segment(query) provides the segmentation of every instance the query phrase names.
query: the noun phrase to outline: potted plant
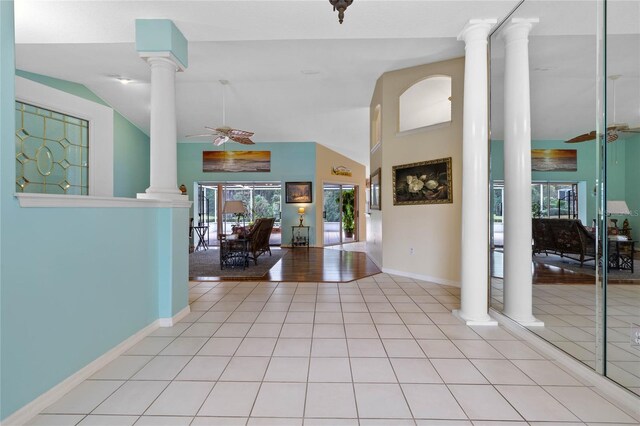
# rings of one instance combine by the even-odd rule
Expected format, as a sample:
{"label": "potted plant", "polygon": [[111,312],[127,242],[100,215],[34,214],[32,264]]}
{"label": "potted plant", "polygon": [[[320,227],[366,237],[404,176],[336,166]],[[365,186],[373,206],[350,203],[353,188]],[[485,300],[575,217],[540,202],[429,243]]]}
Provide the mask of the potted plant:
{"label": "potted plant", "polygon": [[[342,192],[342,223],[346,238],[352,238],[354,234],[355,222],[355,197],[354,190],[353,189]],[[336,201],[338,202],[340,201],[339,196]]]}

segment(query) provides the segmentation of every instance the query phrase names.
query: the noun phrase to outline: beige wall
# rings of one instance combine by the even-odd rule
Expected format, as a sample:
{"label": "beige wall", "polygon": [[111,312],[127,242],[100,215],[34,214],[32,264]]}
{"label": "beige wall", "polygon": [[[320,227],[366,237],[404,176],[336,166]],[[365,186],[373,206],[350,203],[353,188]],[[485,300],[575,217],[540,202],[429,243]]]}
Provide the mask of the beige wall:
{"label": "beige wall", "polygon": [[[374,120],[376,107],[380,105],[383,130],[384,133],[384,118],[387,114],[386,107],[383,103],[383,92],[384,82],[382,76],[377,82],[375,88],[370,107],[370,120],[371,124],[370,137],[371,154],[370,155],[370,174],[382,167],[382,161],[384,148],[384,144],[376,145],[376,141],[373,140],[375,132],[374,129]],[[382,243],[383,231],[383,214],[385,205],[381,204],[383,210],[371,210],[367,220],[367,252],[369,256],[379,267],[383,267],[383,247]],[[384,180],[384,173],[381,174]]]}
{"label": "beige wall", "polygon": [[[382,211],[371,214],[367,249],[372,257],[388,272],[394,272],[448,284],[458,284],[460,279],[459,265],[460,261],[461,224],[462,141],[463,84],[464,58],[446,61],[389,72],[380,77],[371,104],[371,115],[379,102],[382,106],[382,146],[371,154],[371,171],[381,166],[381,197]],[[411,205],[394,206],[392,194],[392,166],[437,159],[452,156],[453,204]],[[428,76],[437,74],[452,76],[452,122],[448,124],[398,134],[398,102],[400,94],[413,84]],[[380,228],[383,245],[378,241]],[[413,256],[409,253],[413,247]]]}
{"label": "beige wall", "polygon": [[[316,246],[323,246],[323,222],[322,211],[324,203],[323,195],[324,195],[323,187],[324,183],[351,184],[358,186],[358,233],[360,241],[364,241],[366,235],[365,206],[365,196],[366,170],[365,166],[319,144],[316,144],[316,176],[314,192],[317,194],[317,206],[315,230],[316,238]],[[331,175],[332,167],[343,166],[352,171],[352,176],[347,176]]]}

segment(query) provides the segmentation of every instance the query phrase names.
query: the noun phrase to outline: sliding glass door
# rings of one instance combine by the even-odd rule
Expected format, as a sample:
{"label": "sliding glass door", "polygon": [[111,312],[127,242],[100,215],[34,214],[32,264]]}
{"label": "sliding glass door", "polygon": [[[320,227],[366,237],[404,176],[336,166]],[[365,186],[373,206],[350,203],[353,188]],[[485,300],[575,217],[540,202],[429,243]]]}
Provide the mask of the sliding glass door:
{"label": "sliding glass door", "polygon": [[[281,182],[227,182],[223,183],[207,182],[199,182],[198,187],[198,197],[196,202],[197,222],[208,227],[209,245],[218,245],[218,234],[230,234],[234,225],[242,224],[249,225],[258,218],[269,217],[276,218],[270,240],[270,245],[281,245],[280,227],[281,213]],[[224,203],[230,200],[241,200],[246,208],[246,215],[240,216],[230,213],[224,214]]]}
{"label": "sliding glass door", "polygon": [[357,186],[353,185],[335,184],[324,184],[323,189],[323,238],[324,246],[339,245],[358,241],[358,233]]}

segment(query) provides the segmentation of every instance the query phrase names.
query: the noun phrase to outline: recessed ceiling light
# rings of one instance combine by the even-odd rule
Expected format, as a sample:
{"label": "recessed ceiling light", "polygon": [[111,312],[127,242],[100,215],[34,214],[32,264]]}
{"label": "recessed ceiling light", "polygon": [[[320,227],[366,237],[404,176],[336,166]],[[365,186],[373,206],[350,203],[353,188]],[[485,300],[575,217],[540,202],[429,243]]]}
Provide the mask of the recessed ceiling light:
{"label": "recessed ceiling light", "polygon": [[131,83],[135,80],[131,79],[130,79],[117,74],[110,74],[106,77],[112,78],[124,85]]}

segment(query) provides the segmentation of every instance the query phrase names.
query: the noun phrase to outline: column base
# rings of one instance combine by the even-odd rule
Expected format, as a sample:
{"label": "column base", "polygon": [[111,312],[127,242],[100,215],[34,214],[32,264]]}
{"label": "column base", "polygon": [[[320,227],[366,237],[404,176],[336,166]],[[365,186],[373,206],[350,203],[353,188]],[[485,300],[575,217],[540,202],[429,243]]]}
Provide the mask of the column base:
{"label": "column base", "polygon": [[473,318],[475,319],[466,318],[460,310],[453,310],[452,313],[455,317],[465,322],[466,326],[498,326],[498,322],[490,317],[487,313],[483,318]]}
{"label": "column base", "polygon": [[180,191],[177,191],[177,193],[170,192],[154,191],[149,191],[144,193],[138,193],[137,196],[138,199],[164,200],[177,201],[188,201],[188,195],[182,195]]}

